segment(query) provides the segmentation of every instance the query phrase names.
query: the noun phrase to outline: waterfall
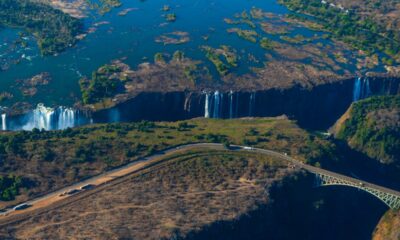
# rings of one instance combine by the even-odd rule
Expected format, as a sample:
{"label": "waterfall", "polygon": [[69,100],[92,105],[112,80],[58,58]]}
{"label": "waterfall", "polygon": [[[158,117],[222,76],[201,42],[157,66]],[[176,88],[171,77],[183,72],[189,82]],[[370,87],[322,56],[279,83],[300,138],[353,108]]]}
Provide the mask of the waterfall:
{"label": "waterfall", "polygon": [[224,110],[223,112],[224,108],[223,106],[224,104],[224,93],[220,93],[220,97],[219,112],[219,118],[223,118],[224,116]]}
{"label": "waterfall", "polygon": [[54,127],[53,121],[54,123],[55,110],[52,108],[46,107],[42,104],[41,103],[37,105],[37,106],[28,116],[28,122],[21,128],[24,130],[31,130],[35,128],[39,129],[52,130]]}
{"label": "waterfall", "polygon": [[364,81],[364,85],[363,92],[361,98],[369,98],[367,97],[371,96],[370,83],[370,82],[368,78],[365,78]]}
{"label": "waterfall", "polygon": [[210,94],[208,93],[206,93],[205,100],[205,113],[204,117],[207,118],[211,117],[210,116],[209,105],[209,100]]}
{"label": "waterfall", "polygon": [[249,105],[249,116],[253,116],[254,115],[255,101],[255,92],[254,92],[250,94]]}
{"label": "waterfall", "polygon": [[89,123],[89,119],[85,116],[80,114],[79,110],[71,108],[61,106],[56,108],[47,107],[40,103],[39,103],[35,109],[21,116],[15,120],[10,123],[12,130],[27,130],[29,131],[33,129],[56,130],[61,130],[74,127],[80,125]]}
{"label": "waterfall", "polygon": [[370,82],[368,78],[361,79],[359,76],[355,81],[354,85],[353,94],[353,101],[357,101],[362,99],[370,97],[372,94],[372,92],[370,88]]}
{"label": "waterfall", "polygon": [[2,130],[5,131],[7,130],[6,123],[6,115],[4,112],[2,115],[1,113],[2,125]]}
{"label": "waterfall", "polygon": [[353,101],[357,101],[361,99],[362,83],[361,79],[359,76],[355,81],[354,85],[353,94]]}
{"label": "waterfall", "polygon": [[60,107],[57,109],[58,121],[57,129],[61,130],[63,129],[70,128],[74,127],[76,123],[75,118],[76,120],[76,110],[72,109],[73,108]]}
{"label": "waterfall", "polygon": [[219,118],[220,116],[220,94],[218,90],[214,92],[214,109],[213,118]]}
{"label": "waterfall", "polygon": [[229,96],[230,97],[229,101],[230,105],[229,112],[229,118],[232,119],[233,117],[233,91],[230,91]]}

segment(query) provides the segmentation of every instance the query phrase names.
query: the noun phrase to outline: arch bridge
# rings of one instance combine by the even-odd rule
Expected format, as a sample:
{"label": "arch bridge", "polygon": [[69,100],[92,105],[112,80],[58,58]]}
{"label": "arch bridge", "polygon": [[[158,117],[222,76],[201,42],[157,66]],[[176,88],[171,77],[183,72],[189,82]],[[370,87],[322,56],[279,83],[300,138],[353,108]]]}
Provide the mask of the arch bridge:
{"label": "arch bridge", "polygon": [[303,169],[314,174],[316,179],[315,183],[316,187],[323,186],[328,186],[335,185],[353,187],[362,190],[371,194],[386,204],[390,208],[396,210],[400,209],[400,192],[387,188],[373,184],[357,179],[346,176],[338,173],[315,167],[297,160],[289,156],[285,152],[284,154],[276,152],[271,150],[241,146],[238,146],[244,149],[248,149],[264,154],[275,156],[288,161],[291,167]]}
{"label": "arch bridge", "polygon": [[362,190],[371,194],[383,202],[391,209],[397,210],[400,209],[400,193],[396,191],[372,184],[356,179],[337,174],[331,174],[326,171],[321,172],[321,171],[316,172],[312,171],[315,175],[316,179],[316,187],[323,186],[333,186],[335,185],[340,186],[344,186],[353,187]]}

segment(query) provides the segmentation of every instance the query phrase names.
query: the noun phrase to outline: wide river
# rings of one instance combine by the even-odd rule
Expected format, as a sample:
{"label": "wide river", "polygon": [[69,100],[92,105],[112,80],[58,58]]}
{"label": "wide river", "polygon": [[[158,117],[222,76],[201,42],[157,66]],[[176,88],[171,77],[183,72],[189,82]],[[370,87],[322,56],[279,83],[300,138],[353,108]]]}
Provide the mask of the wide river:
{"label": "wide river", "polygon": [[[215,67],[205,57],[205,52],[201,50],[201,46],[205,45],[217,48],[221,45],[231,46],[237,53],[239,57],[239,66],[234,69],[235,73],[240,74],[248,72],[253,66],[261,66],[265,60],[265,55],[268,51],[260,47],[259,42],[253,43],[240,37],[236,34],[227,32],[228,28],[252,29],[248,24],[227,24],[224,19],[240,20],[239,15],[245,10],[249,16],[252,8],[259,8],[266,12],[270,12],[282,16],[290,12],[285,7],[277,4],[275,0],[228,0],[217,1],[179,0],[171,2],[160,0],[137,1],[123,0],[123,5],[103,15],[98,14],[96,9],[88,11],[88,17],[83,19],[86,31],[94,30],[75,46],[56,56],[41,56],[36,44],[32,36],[25,37],[29,47],[14,46],[21,29],[0,29],[0,64],[4,69],[0,74],[0,93],[8,92],[14,95],[11,99],[0,103],[1,106],[9,106],[17,102],[24,101],[32,104],[43,103],[47,106],[60,105],[69,106],[80,100],[79,79],[83,76],[88,76],[99,67],[116,59],[121,59],[135,69],[138,64],[148,61],[153,62],[154,56],[158,51],[168,55],[179,49],[184,52],[185,56],[202,61],[208,68],[213,76],[218,77]],[[16,80],[27,79],[43,72],[50,72],[51,80],[47,86],[40,88],[35,96],[23,96],[20,89],[16,84]],[[178,31],[187,33],[190,41],[180,44],[166,44],[155,41],[162,35]],[[298,34],[308,37],[316,35],[321,36],[321,32],[314,32],[297,25],[291,27],[291,31],[286,35],[292,37]],[[258,20],[252,19],[258,25],[254,30],[260,35],[258,39],[264,36],[277,41],[282,41],[279,35],[272,35],[262,31],[260,23],[264,21],[273,21],[268,19]],[[176,14],[176,22],[167,22],[165,16],[168,12]],[[273,20],[274,24],[288,26],[288,23]],[[169,4],[170,10],[166,12],[162,10],[164,4]],[[125,9],[132,10],[123,16],[119,13]],[[329,44],[327,40],[322,39],[316,40]],[[166,35],[172,37],[178,37],[173,35]]]}

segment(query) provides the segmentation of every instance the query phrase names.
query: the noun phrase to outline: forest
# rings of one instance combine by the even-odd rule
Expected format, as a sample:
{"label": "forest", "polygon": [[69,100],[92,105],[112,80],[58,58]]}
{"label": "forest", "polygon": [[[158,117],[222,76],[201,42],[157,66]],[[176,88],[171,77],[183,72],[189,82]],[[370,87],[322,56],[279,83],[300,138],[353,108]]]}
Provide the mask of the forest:
{"label": "forest", "polygon": [[83,29],[83,25],[81,21],[66,14],[47,5],[38,3],[34,3],[28,0],[0,0],[0,27],[8,27],[21,29],[35,36],[42,55],[53,55],[60,52],[73,45],[77,42],[76,36],[81,33]]}
{"label": "forest", "polygon": [[350,113],[350,118],[346,120],[341,129],[338,136],[340,138],[349,141],[352,146],[364,152],[371,157],[378,159],[382,162],[389,164],[400,164],[400,125],[398,120],[400,105],[400,96],[381,96],[379,97],[372,97],[353,104]]}
{"label": "forest", "polygon": [[[293,11],[300,12],[312,16],[315,20],[323,25],[325,30],[329,31],[334,37],[347,43],[354,47],[354,48],[362,50],[369,54],[373,54],[379,51],[399,61],[400,44],[399,42],[400,38],[397,29],[391,29],[381,25],[368,16],[362,16],[351,9],[345,9],[316,0],[279,0],[281,4],[283,4]],[[307,18],[306,16],[295,15],[301,18]]]}

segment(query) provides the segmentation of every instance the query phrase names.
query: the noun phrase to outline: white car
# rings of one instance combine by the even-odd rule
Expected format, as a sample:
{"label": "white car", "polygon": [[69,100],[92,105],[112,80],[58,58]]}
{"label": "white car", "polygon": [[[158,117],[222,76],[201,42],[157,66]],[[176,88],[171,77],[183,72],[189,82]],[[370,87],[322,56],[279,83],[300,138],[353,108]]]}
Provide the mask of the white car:
{"label": "white car", "polygon": [[27,208],[31,206],[26,203],[22,203],[24,204],[20,204],[14,207],[13,209],[16,210],[22,210]]}

